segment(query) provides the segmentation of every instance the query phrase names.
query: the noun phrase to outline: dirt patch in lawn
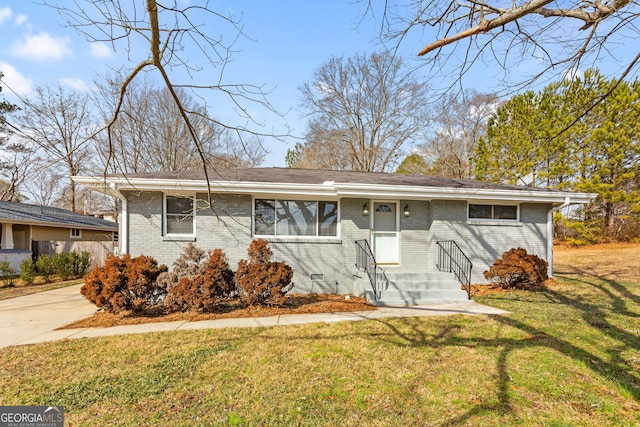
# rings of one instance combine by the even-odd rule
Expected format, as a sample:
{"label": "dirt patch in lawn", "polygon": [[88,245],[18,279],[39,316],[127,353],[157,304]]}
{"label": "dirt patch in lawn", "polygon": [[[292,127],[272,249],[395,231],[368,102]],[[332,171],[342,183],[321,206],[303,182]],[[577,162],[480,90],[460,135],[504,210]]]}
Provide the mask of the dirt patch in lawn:
{"label": "dirt patch in lawn", "polygon": [[610,280],[640,283],[640,244],[624,243],[610,243],[576,248],[563,246],[554,246],[554,266],[555,274],[569,274],[590,275]]}
{"label": "dirt patch in lawn", "polygon": [[191,322],[195,321],[234,318],[267,317],[278,315],[292,314],[332,313],[343,312],[368,311],[377,309],[364,299],[350,295],[318,294],[294,294],[289,296],[281,306],[253,307],[246,307],[235,301],[220,307],[218,311],[210,313],[198,313],[194,312],[178,313],[167,313],[161,309],[147,312],[141,315],[128,312],[116,314],[104,312],[99,312],[90,317],[65,326],[60,329],[107,327],[158,322],[187,321]]}

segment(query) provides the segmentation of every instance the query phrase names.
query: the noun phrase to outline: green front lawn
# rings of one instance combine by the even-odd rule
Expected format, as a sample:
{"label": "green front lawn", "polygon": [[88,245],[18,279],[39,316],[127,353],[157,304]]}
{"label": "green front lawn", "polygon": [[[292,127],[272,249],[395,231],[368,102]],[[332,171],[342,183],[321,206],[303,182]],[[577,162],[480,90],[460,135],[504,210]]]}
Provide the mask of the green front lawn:
{"label": "green front lawn", "polygon": [[580,426],[638,425],[640,420],[640,284],[601,280],[591,276],[566,275],[547,291],[492,294],[479,298],[479,302],[511,311],[509,315],[432,317],[264,328],[175,332],[75,340],[0,350],[0,405],[65,405],[67,421],[74,425],[396,425],[521,425]]}

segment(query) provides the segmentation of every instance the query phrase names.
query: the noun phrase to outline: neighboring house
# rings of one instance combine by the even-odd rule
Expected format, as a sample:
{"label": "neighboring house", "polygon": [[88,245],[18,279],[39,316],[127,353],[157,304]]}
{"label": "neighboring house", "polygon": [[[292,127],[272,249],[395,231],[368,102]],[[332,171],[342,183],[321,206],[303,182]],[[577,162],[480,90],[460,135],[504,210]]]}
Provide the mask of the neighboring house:
{"label": "neighboring house", "polygon": [[[403,304],[466,300],[466,295],[452,279],[449,266],[464,263],[462,255],[452,252],[455,243],[472,263],[470,283],[485,283],[483,273],[504,251],[519,246],[552,262],[552,213],[560,207],[590,202],[594,195],[426,176],[340,171],[307,170],[280,168],[213,170],[210,175],[211,207],[209,203],[207,183],[202,172],[152,173],[90,177],[75,177],[75,182],[120,198],[120,246],[123,253],[150,255],[170,267],[189,242],[203,249],[221,248],[225,251],[233,268],[243,258],[252,239],[263,238],[269,241],[276,260],[285,261],[294,268],[294,292],[328,292],[366,294],[370,299]],[[385,272],[375,268],[368,253],[370,247],[377,263]],[[373,265],[371,277],[364,272]],[[382,285],[382,292],[371,292]]]}
{"label": "neighboring house", "polygon": [[99,263],[104,257],[105,252],[113,252],[113,244],[118,228],[118,224],[97,218],[76,213],[63,209],[12,202],[0,201],[0,224],[2,228],[0,236],[0,261],[6,260],[10,262],[15,269],[19,271],[19,266],[23,259],[43,253],[64,252],[89,250],[94,257],[94,263]]}

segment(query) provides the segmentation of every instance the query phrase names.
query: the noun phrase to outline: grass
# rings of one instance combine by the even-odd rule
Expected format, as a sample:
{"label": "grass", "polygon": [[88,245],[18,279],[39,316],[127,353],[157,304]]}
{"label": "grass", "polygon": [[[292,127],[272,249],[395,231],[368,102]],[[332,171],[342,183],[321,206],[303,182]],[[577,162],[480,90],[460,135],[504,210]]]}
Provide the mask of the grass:
{"label": "grass", "polygon": [[[482,303],[509,310],[509,316],[477,316],[427,317],[330,324],[312,324],[270,328],[187,331],[78,340],[0,349],[0,405],[62,404],[69,425],[356,425],[379,426],[432,425],[631,426],[640,424],[640,283],[586,273],[582,270],[560,275],[546,291],[489,294],[478,298]],[[610,256],[609,266],[617,256],[615,251],[605,250],[599,256]],[[555,267],[564,266],[559,258]]]}

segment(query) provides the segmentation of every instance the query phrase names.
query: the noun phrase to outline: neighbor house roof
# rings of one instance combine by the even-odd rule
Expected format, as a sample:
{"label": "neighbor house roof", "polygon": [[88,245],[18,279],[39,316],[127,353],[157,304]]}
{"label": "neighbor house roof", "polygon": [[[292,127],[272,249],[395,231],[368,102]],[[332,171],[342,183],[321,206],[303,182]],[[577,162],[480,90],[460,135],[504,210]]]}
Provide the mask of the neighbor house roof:
{"label": "neighbor house roof", "polygon": [[[553,190],[441,177],[370,172],[316,170],[286,168],[237,168],[235,169],[220,169],[209,172],[209,183],[213,192],[249,193],[256,195],[290,195],[328,197],[360,197],[416,199],[464,199],[487,200],[515,200],[564,203],[567,197],[577,203],[586,203],[596,197],[592,193],[575,193]],[[203,171],[183,171],[134,174],[123,174],[94,177],[74,177],[75,181],[89,187],[117,196],[122,190],[181,192],[203,192],[208,190],[207,181]]]}
{"label": "neighbor house roof", "polygon": [[88,229],[114,231],[118,231],[118,224],[113,222],[90,216],[84,215],[67,210],[53,207],[26,204],[14,202],[0,201],[0,222],[9,222],[13,224],[24,224],[50,226]]}

